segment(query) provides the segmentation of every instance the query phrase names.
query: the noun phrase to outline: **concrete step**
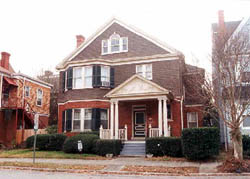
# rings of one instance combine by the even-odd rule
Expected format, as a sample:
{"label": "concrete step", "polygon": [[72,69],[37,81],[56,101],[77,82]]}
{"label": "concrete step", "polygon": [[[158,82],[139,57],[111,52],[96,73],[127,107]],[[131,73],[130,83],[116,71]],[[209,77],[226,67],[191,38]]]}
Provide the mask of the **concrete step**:
{"label": "concrete step", "polygon": [[141,141],[137,143],[138,142],[134,141],[132,142],[125,142],[122,150],[120,155],[123,156],[145,156],[145,142],[141,142]]}

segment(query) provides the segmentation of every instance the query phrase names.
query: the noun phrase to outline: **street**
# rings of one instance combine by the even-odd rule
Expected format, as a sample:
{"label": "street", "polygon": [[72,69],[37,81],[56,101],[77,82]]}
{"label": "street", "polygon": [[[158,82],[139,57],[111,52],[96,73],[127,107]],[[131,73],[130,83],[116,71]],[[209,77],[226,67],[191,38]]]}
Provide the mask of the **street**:
{"label": "street", "polygon": [[95,178],[100,179],[113,179],[130,178],[134,179],[138,178],[155,179],[185,179],[213,179],[217,178],[224,179],[246,179],[250,177],[248,176],[219,176],[215,177],[211,176],[197,176],[199,177],[191,176],[142,176],[138,176],[118,175],[100,175],[76,174],[72,173],[52,172],[43,172],[24,170],[14,170],[0,169],[0,179],[35,179],[33,178],[40,179],[52,179],[50,178],[57,179],[69,179],[73,178],[76,179],[80,178],[93,179]]}

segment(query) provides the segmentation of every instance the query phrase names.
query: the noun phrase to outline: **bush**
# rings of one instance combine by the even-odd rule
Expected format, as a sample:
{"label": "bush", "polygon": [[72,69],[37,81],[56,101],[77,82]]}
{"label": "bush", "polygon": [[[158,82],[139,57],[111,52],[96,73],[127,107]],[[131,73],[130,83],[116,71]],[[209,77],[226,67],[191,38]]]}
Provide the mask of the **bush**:
{"label": "bush", "polygon": [[247,135],[243,135],[242,138],[243,152],[245,156],[250,156],[250,137]]}
{"label": "bush", "polygon": [[49,126],[45,129],[48,134],[56,134],[57,132],[57,125],[52,125],[50,126]]}
{"label": "bush", "polygon": [[181,157],[182,155],[182,151],[181,138],[173,137],[156,137],[154,138],[147,138],[146,141],[146,153],[149,154],[149,153],[154,155],[152,156],[163,156],[165,155],[175,157]]}
{"label": "bush", "polygon": [[183,153],[185,157],[191,160],[195,160],[206,159],[215,155],[219,155],[220,141],[219,130],[218,128],[214,128],[210,127],[212,128],[195,128],[183,129],[182,134],[182,139]]}
{"label": "bush", "polygon": [[98,155],[105,156],[107,154],[113,154],[115,156],[119,155],[122,148],[122,144],[121,140],[103,140],[99,139],[101,140],[97,140],[96,145],[96,152]]}
{"label": "bush", "polygon": [[[39,150],[61,150],[64,142],[67,137],[63,134],[38,134],[37,137],[37,141],[36,146],[38,149]],[[28,137],[26,141],[26,147],[28,148],[32,148],[34,144],[34,135],[29,137]]]}
{"label": "bush", "polygon": [[83,145],[83,153],[95,153],[95,144],[97,139],[98,141],[99,137],[97,135],[91,134],[79,134],[74,136],[73,136],[66,139],[63,145],[63,151],[66,153],[79,153],[78,148],[78,141],[81,140]]}
{"label": "bush", "polygon": [[82,132],[79,134],[88,134],[97,135],[99,138],[99,131],[85,131],[87,132]]}

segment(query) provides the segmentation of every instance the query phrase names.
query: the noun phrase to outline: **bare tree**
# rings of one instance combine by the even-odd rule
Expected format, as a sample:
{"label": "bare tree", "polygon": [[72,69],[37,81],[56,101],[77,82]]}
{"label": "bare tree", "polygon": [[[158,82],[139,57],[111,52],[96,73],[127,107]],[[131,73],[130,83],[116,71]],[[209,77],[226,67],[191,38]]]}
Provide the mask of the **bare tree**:
{"label": "bare tree", "polygon": [[212,105],[216,108],[219,114],[220,119],[224,121],[225,125],[229,128],[234,151],[234,157],[237,159],[242,159],[243,157],[241,126],[243,122],[249,114],[250,96],[250,85],[248,82],[250,76],[249,69],[250,57],[249,52],[250,48],[249,43],[249,31],[245,29],[234,34],[228,39],[225,35],[218,34],[216,38],[214,38],[214,45],[212,58],[213,70],[213,81],[206,79],[203,87],[207,95],[211,100]]}

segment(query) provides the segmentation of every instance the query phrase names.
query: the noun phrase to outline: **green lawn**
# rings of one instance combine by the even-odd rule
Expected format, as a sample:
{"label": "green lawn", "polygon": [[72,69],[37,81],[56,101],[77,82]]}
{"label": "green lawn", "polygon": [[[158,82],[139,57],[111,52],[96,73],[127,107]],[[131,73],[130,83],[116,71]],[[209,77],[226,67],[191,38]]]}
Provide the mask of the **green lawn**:
{"label": "green lawn", "polygon": [[[69,159],[97,159],[95,160],[101,159],[103,160],[107,158],[99,156],[98,155],[90,154],[68,154],[61,151],[36,151],[36,157],[39,158],[50,158]],[[33,150],[29,149],[17,149],[13,150],[10,150],[0,151],[0,158],[32,158],[33,156]]]}

